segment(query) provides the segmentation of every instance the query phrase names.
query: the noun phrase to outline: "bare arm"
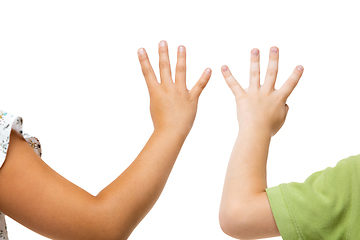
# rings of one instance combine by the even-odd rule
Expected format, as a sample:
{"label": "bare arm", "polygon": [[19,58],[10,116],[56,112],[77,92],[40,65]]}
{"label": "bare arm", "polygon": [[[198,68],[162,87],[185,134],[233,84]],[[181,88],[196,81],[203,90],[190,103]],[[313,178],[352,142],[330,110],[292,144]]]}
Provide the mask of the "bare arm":
{"label": "bare arm", "polygon": [[278,236],[280,235],[273,216],[265,190],[267,188],[266,173],[266,166],[268,153],[271,137],[274,136],[284,123],[289,108],[285,102],[297,84],[302,74],[302,67],[298,66],[284,85],[278,90],[274,89],[278,68],[278,49],[273,47],[274,52],[270,52],[270,58],[267,72],[264,84],[260,85],[259,51],[256,49],[252,49],[250,71],[250,85],[248,89],[244,90],[231,74],[230,70],[224,65],[222,71],[225,79],[236,98],[239,126],[239,133],[229,161],[224,186],[220,209],[220,223],[224,232],[232,237],[244,239],[262,238]]}
{"label": "bare arm", "polygon": [[96,196],[90,194],[65,179],[45,164],[19,134],[13,131],[6,160],[0,171],[0,210],[22,224],[44,236],[54,239],[118,239],[127,239],[133,230],[153,206],[161,193],[181,148],[192,126],[196,114],[198,99],[210,76],[210,71],[206,71],[194,87],[189,92],[186,87],[186,56],[185,48],[179,48],[175,82],[172,81],[169,62],[167,44],[159,46],[161,83],[157,82],[156,78],[144,49],[139,49],[139,59],[150,94],[150,109],[154,125],[154,131],[147,143],[136,159],[123,173]]}

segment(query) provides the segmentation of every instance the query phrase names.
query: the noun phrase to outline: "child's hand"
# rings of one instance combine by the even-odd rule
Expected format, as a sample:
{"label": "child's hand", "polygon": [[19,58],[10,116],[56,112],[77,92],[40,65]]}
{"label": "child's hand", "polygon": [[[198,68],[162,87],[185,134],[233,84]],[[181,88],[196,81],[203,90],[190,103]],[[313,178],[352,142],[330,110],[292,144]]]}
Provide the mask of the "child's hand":
{"label": "child's hand", "polygon": [[246,125],[246,127],[251,126],[262,129],[270,133],[271,136],[275,135],[284,123],[289,108],[286,102],[287,99],[297,84],[303,72],[303,67],[299,65],[288,79],[278,91],[274,88],[278,70],[278,66],[279,52],[277,47],[272,47],[270,53],[269,62],[264,84],[261,87],[260,82],[259,50],[254,48],[251,52],[250,79],[250,84],[248,89],[244,90],[232,75],[227,66],[222,66],[222,73],[228,85],[235,96],[237,107],[237,114],[240,127],[241,126]]}
{"label": "child's hand", "polygon": [[206,69],[194,87],[189,91],[186,86],[186,50],[184,46],[179,46],[178,51],[175,78],[175,83],[172,79],[167,45],[166,41],[161,41],[159,44],[159,62],[161,83],[158,82],[147,55],[145,49],[139,48],[138,55],[142,70],[144,76],[147,84],[150,96],[150,110],[155,130],[166,130],[175,131],[186,136],[190,131],[196,116],[198,99],[202,91],[205,87],[209,80],[211,75],[211,69]]}

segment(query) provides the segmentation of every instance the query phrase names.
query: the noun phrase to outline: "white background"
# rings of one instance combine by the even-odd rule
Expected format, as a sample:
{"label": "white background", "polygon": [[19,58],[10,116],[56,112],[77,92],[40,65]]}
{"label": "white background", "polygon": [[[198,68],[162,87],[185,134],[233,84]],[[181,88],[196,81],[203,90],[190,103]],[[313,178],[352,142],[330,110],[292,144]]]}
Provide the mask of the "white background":
{"label": "white background", "polygon": [[[42,143],[44,161],[63,176],[91,193],[96,194],[120,174],[135,158],[153,131],[149,108],[149,97],[137,58],[137,49],[143,47],[147,50],[154,69],[158,69],[157,45],[160,40],[168,40],[172,68],[176,62],[176,49],[181,44],[187,47],[188,87],[192,87],[206,67],[212,68],[213,74],[199,101],[198,113],[193,128],[184,145],[161,197],[151,211],[135,230],[129,239],[173,239],[232,239],[221,232],[218,222],[218,211],[227,163],[237,134],[237,123],[234,97],[222,78],[220,67],[226,63],[242,86],[248,87],[250,50],[259,47],[261,58],[262,80],[266,71],[270,46],[277,46],[280,50],[280,61],[277,88],[282,85],[298,64],[304,65],[305,70],[300,82],[288,100],[290,110],[284,126],[272,140],[268,162],[268,187],[274,186],[284,182],[303,181],[313,172],[335,165],[339,160],[359,153],[359,70],[360,62],[359,9],[357,1],[240,1],[230,0],[134,1],[0,1],[0,56],[1,108],[24,118],[24,130],[38,137]],[[10,239],[46,239],[7,218]]]}

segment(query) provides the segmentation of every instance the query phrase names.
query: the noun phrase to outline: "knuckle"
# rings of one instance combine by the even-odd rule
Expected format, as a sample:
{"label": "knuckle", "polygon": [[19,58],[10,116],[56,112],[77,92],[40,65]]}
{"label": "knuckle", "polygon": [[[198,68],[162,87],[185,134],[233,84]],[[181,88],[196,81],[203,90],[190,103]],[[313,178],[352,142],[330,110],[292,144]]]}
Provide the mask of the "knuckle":
{"label": "knuckle", "polygon": [[162,68],[166,68],[170,67],[170,63],[167,61],[160,61],[159,63],[159,67]]}
{"label": "knuckle", "polygon": [[266,73],[270,76],[276,76],[277,74],[277,70],[275,69],[268,69],[268,73]]}
{"label": "knuckle", "polygon": [[250,75],[252,76],[250,77],[256,78],[260,76],[260,72],[256,71],[252,71]]}
{"label": "knuckle", "polygon": [[288,80],[289,84],[292,88],[296,88],[295,87],[297,84],[300,78],[296,76],[292,76],[294,77],[290,77]]}
{"label": "knuckle", "polygon": [[275,98],[276,103],[281,105],[284,104],[285,100],[286,102],[286,98],[285,94],[284,94],[279,91],[278,90]]}
{"label": "knuckle", "polygon": [[199,85],[197,86],[201,89],[204,89],[206,87],[207,81],[203,80],[200,80],[197,85]]}
{"label": "knuckle", "polygon": [[151,74],[152,72],[151,68],[147,67],[143,67],[145,68],[142,68],[142,72],[144,76],[147,76]]}
{"label": "knuckle", "polygon": [[167,53],[168,51],[169,50],[165,47],[160,47],[159,49],[159,53]]}
{"label": "knuckle", "polygon": [[236,81],[229,81],[227,82],[229,87],[232,88],[236,87],[238,84],[237,85]]}
{"label": "knuckle", "polygon": [[186,72],[186,66],[184,65],[178,65],[176,71],[181,72]]}

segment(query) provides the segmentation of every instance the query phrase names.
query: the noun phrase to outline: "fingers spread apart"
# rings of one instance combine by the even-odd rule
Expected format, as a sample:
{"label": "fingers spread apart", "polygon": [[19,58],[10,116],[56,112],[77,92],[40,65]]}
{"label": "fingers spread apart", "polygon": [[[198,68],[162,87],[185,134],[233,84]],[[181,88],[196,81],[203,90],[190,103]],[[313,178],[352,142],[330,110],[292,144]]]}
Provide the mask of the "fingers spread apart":
{"label": "fingers spread apart", "polygon": [[221,69],[223,76],[227,84],[228,85],[235,96],[236,97],[240,96],[241,95],[245,92],[243,88],[241,86],[233,76],[230,71],[228,67],[225,64]]}
{"label": "fingers spread apart", "polygon": [[144,48],[140,48],[138,51],[138,56],[143,74],[146,82],[149,89],[155,84],[158,84],[155,73],[154,72],[152,67],[148,58],[148,56]]}
{"label": "fingers spread apart", "polygon": [[[269,92],[275,91],[275,84],[277,76],[278,71],[279,53],[279,49],[276,47],[272,47],[270,50],[268,67],[264,83],[261,89],[264,89]],[[253,91],[259,89],[260,85],[260,75],[259,54],[259,50],[255,48],[251,50],[250,76],[250,80],[249,91]],[[275,92],[277,92],[285,102],[298,83],[302,75],[304,68],[300,65],[295,68],[292,74],[279,90]],[[221,70],[226,82],[232,91],[236,98],[240,96],[246,92],[236,80],[232,75],[228,67],[225,64],[221,69]]]}
{"label": "fingers spread apart", "polygon": [[250,81],[249,90],[255,90],[260,88],[260,64],[259,62],[260,54],[258,49],[254,48],[251,52],[250,71]]}
{"label": "fingers spread apart", "polygon": [[277,76],[278,70],[279,55],[279,51],[277,47],[272,47],[270,50],[269,57],[269,61],[267,71],[265,78],[265,81],[263,87],[269,91],[273,91],[275,88],[275,84]]}
{"label": "fingers spread apart", "polygon": [[194,86],[190,91],[190,95],[192,99],[198,99],[201,93],[206,86],[211,76],[212,71],[211,70],[210,68],[205,69],[205,70],[200,78]]}
{"label": "fingers spread apart", "polygon": [[161,41],[159,44],[159,63],[160,73],[161,83],[168,83],[172,82],[171,72],[169,56],[168,49],[168,45],[166,41]]}
{"label": "fingers spread apart", "polygon": [[[161,41],[159,44],[159,65],[160,71],[161,83],[173,83],[171,76],[170,62],[169,60],[168,47],[166,41]],[[138,51],[138,55],[142,70],[144,76],[148,87],[149,91],[155,86],[159,86],[160,85],[156,78],[156,76],[151,65],[146,52],[142,47]],[[178,51],[176,69],[175,78],[175,82],[179,87],[184,88],[187,92],[186,85],[186,48],[182,45],[178,47]],[[191,98],[195,99],[199,98],[201,93],[207,84],[211,76],[211,69],[207,68],[203,73],[201,77],[190,91]]]}
{"label": "fingers spread apart", "polygon": [[290,95],[298,83],[303,73],[304,68],[300,65],[298,65],[294,70],[290,77],[288,79],[279,90],[279,92],[282,96],[285,101]]}
{"label": "fingers spread apart", "polygon": [[186,87],[186,48],[182,45],[178,47],[177,60],[176,70],[175,77],[175,83]]}

